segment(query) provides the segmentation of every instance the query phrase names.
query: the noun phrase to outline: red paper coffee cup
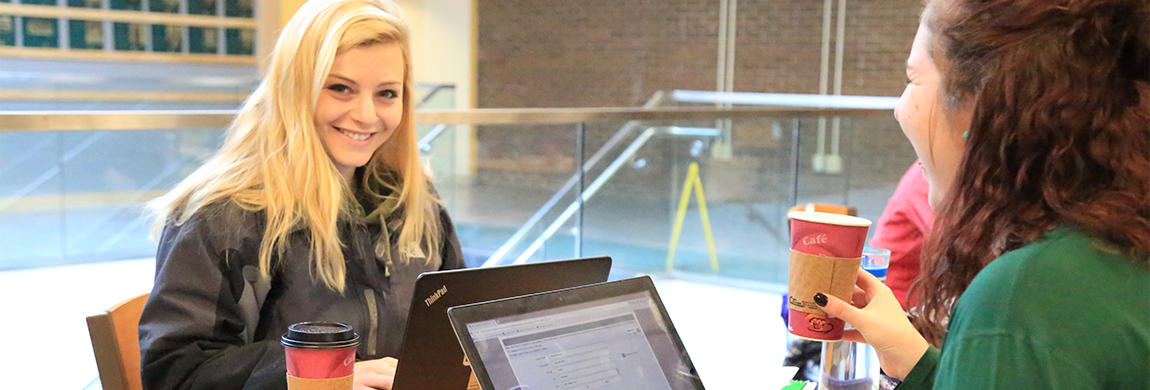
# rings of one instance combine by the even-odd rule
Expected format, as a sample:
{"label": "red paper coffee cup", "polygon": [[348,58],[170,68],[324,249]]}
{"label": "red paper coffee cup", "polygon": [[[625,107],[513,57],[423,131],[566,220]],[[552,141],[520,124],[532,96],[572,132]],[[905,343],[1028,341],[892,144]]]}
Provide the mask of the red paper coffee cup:
{"label": "red paper coffee cup", "polygon": [[791,223],[791,269],[789,282],[788,309],[788,331],[798,337],[822,341],[840,340],[845,326],[844,321],[826,316],[813,301],[814,293],[819,292],[833,295],[849,302],[868,229],[872,222],[867,219],[837,214],[802,211],[788,213]]}
{"label": "red paper coffee cup", "polygon": [[804,253],[822,256],[846,258],[851,257],[860,257],[865,243],[867,232],[872,222],[864,218],[836,214],[808,211],[795,211],[788,214],[788,218],[791,219],[791,249]]}
{"label": "red paper coffee cup", "polygon": [[282,336],[281,343],[285,348],[285,353],[288,375],[299,378],[314,379],[326,379],[346,377],[354,373],[356,347],[359,342],[359,336],[355,334],[351,326],[341,323],[319,322],[301,322],[289,326],[287,333]]}

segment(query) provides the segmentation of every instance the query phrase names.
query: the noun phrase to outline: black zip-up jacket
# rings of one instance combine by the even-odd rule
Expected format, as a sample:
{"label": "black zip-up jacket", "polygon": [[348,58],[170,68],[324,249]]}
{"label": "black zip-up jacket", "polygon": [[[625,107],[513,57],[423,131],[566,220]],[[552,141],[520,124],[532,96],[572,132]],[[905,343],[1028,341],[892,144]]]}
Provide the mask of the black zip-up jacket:
{"label": "black zip-up jacket", "polygon": [[[346,287],[343,295],[333,291],[312,275],[306,243],[308,239],[306,231],[298,230],[289,235],[290,249],[275,260],[270,280],[259,273],[258,254],[266,220],[262,212],[249,211],[228,200],[205,206],[182,225],[166,225],[159,243],[155,283],[140,320],[139,330],[143,387],[147,390],[187,389],[286,389],[286,364],[280,339],[289,324],[305,321],[334,321],[352,325],[362,339],[356,353],[359,361],[399,355],[416,277],[426,271],[461,268],[465,266],[453,226],[445,211],[440,210],[442,246],[436,259],[395,260],[389,268],[373,252],[382,229],[378,222],[340,222],[340,235],[345,245]],[[392,259],[399,259],[394,243],[391,250]],[[398,235],[393,229],[391,243]]]}

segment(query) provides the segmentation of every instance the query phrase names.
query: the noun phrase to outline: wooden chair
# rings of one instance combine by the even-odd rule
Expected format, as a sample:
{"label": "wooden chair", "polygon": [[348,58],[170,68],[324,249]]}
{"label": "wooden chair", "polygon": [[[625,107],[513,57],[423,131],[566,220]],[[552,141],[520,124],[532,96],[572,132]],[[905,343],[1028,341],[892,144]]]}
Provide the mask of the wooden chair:
{"label": "wooden chair", "polygon": [[142,390],[138,330],[139,317],[149,294],[143,294],[115,305],[103,313],[87,317],[87,322],[103,390]]}

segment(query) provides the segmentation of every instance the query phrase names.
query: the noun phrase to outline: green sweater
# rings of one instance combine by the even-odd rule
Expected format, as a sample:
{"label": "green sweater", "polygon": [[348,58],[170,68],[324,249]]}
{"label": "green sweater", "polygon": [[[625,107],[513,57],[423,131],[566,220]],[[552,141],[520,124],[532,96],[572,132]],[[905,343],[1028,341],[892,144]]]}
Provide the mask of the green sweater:
{"label": "green sweater", "polygon": [[981,271],[956,303],[942,350],[930,348],[897,389],[1150,389],[1150,271],[1121,256],[1101,248],[1090,238],[1072,228],[1062,227],[1047,233],[1042,239],[998,258]]}

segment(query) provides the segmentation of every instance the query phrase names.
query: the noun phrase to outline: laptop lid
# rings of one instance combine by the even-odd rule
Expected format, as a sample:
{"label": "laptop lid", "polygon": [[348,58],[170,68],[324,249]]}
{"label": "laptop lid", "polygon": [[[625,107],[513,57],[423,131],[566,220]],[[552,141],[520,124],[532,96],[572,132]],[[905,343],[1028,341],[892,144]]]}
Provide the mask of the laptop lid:
{"label": "laptop lid", "polygon": [[416,280],[393,387],[398,390],[440,389],[447,390],[466,390],[472,371],[466,364],[463,353],[447,319],[447,308],[455,306],[567,288],[606,281],[611,267],[611,257],[597,257],[494,267],[465,269],[422,273]]}
{"label": "laptop lid", "polygon": [[696,390],[704,387],[649,277],[635,278],[451,308],[448,313],[455,332],[474,370],[480,386],[485,390],[568,389],[636,390],[650,389],[668,390]]}

